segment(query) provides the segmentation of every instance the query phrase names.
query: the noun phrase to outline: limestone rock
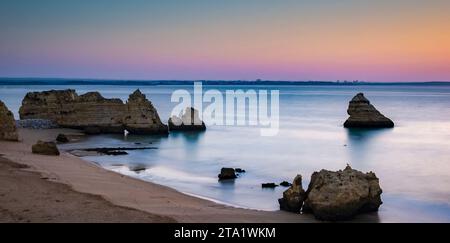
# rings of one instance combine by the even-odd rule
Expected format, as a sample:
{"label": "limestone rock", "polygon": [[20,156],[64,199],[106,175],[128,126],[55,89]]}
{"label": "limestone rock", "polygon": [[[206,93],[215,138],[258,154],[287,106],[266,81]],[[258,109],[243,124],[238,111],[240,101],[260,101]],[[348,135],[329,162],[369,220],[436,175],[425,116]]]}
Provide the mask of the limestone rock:
{"label": "limestone rock", "polygon": [[297,175],[294,180],[291,186],[287,190],[283,192],[283,197],[278,200],[280,205],[280,209],[283,210],[292,212],[299,213],[301,209],[306,196],[306,194],[303,188],[302,187],[302,177],[301,175]]}
{"label": "limestone rock", "polygon": [[15,120],[13,114],[6,106],[1,100],[0,103],[0,140],[18,141],[18,134],[16,128]]}
{"label": "limestone rock", "polygon": [[53,142],[46,142],[39,140],[37,143],[32,146],[32,153],[44,155],[53,155],[57,156],[60,154],[58,149],[55,143]]}
{"label": "limestone rock", "polygon": [[233,179],[237,178],[234,168],[222,168],[220,174],[218,176],[219,180]]}
{"label": "limestone rock", "polygon": [[63,127],[79,129],[84,129],[88,134],[107,133],[123,133],[125,128],[131,133],[143,133],[148,134],[163,133],[167,133],[167,126],[162,123],[154,107],[138,89],[130,96],[126,105],[119,99],[109,99],[102,97],[100,93],[96,92],[89,92],[82,95],[78,95],[75,90],[55,90],[39,92],[31,92],[27,94],[23,100],[19,112],[21,119],[47,119],[52,121]]}
{"label": "limestone rock", "polygon": [[352,169],[349,165],[343,171],[331,172],[333,171],[323,170],[313,173],[306,195],[306,199],[303,208],[303,212],[310,212],[314,214],[316,218],[323,220],[345,220],[350,219],[357,214],[366,212],[377,211],[379,207],[382,203],[381,198],[382,191],[379,185],[379,180],[373,172],[365,173]]}
{"label": "limestone rock", "polygon": [[393,121],[386,117],[377,110],[370,102],[367,98],[365,98],[363,93],[359,93],[349,102],[349,106],[347,112],[351,116],[344,122],[344,127],[349,128],[389,128],[394,127]]}
{"label": "limestone rock", "polygon": [[205,124],[200,118],[197,110],[191,107],[187,107],[181,117],[173,116],[169,119],[168,123],[169,127],[169,130],[174,131],[172,130],[181,131],[202,131],[206,130],[206,128]]}

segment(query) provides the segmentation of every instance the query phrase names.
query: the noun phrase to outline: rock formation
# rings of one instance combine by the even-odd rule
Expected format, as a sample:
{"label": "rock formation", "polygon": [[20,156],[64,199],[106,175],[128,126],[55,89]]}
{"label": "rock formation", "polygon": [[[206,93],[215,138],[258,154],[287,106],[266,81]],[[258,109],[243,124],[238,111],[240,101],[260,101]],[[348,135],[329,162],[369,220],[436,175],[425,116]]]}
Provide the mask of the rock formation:
{"label": "rock formation", "polygon": [[306,196],[306,194],[303,188],[302,187],[302,177],[301,175],[297,175],[294,180],[291,186],[287,190],[283,192],[283,197],[278,200],[280,205],[280,209],[283,210],[292,212],[299,213],[301,209]]}
{"label": "rock formation", "polygon": [[234,168],[222,168],[220,174],[218,176],[219,180],[233,179],[237,178]]}
{"label": "rock formation", "polygon": [[126,130],[133,134],[151,134],[155,133],[160,134],[168,134],[168,127],[162,123],[156,110],[153,106],[151,102],[147,99],[145,95],[140,92],[140,90],[137,90],[131,94],[126,104],[126,109],[127,109],[125,118],[123,122]]}
{"label": "rock formation", "polygon": [[1,101],[0,102],[0,140],[18,141],[18,134],[16,128],[15,120],[13,115],[11,111],[9,111],[5,104]]}
{"label": "rock formation", "polygon": [[46,142],[39,140],[37,143],[32,146],[32,153],[44,155],[52,155],[57,156],[60,154],[58,149],[55,143],[53,142]]}
{"label": "rock formation", "polygon": [[89,92],[80,96],[73,90],[52,90],[41,92],[31,92],[27,94],[23,100],[19,112],[21,119],[47,119],[52,121],[63,127],[79,129],[83,129],[88,133],[123,133],[126,128],[130,133],[161,134],[167,134],[168,130],[166,125],[162,124],[156,110],[153,106],[139,90],[130,95],[126,105],[119,99],[109,99],[102,97],[100,93],[96,92]]}
{"label": "rock formation", "polygon": [[323,170],[313,173],[306,195],[306,199],[303,206],[303,212],[310,212],[314,214],[316,218],[323,220],[329,220],[333,221],[350,219],[357,214],[366,212],[377,211],[379,207],[382,203],[381,196],[382,191],[379,185],[379,180],[373,172],[365,173],[352,169],[349,165],[343,171],[331,172],[333,171]]}
{"label": "rock formation", "polygon": [[349,102],[349,106],[347,112],[351,116],[344,122],[344,127],[349,128],[389,128],[394,127],[393,121],[381,114],[370,102],[367,98],[365,98],[363,93],[359,93]]}
{"label": "rock formation", "polygon": [[184,114],[181,114],[181,117],[173,116],[169,119],[168,123],[169,127],[169,130],[180,131],[202,131],[206,130],[206,128],[205,124],[200,118],[197,110],[191,107],[187,107],[185,110]]}

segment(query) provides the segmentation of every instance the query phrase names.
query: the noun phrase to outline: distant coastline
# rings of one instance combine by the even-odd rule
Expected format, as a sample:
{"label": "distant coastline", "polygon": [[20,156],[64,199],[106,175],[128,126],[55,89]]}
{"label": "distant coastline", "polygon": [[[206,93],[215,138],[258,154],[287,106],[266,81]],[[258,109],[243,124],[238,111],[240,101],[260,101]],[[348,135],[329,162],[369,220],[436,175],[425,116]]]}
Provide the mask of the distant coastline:
{"label": "distant coastline", "polygon": [[193,85],[194,82],[201,81],[203,85],[299,85],[297,86],[306,85],[340,85],[344,86],[367,85],[450,85],[450,81],[438,81],[416,82],[378,82],[356,81],[300,81],[252,80],[254,81],[246,80],[124,80],[102,79],[53,78],[0,78],[0,85],[107,85],[130,86],[144,86],[167,85]]}

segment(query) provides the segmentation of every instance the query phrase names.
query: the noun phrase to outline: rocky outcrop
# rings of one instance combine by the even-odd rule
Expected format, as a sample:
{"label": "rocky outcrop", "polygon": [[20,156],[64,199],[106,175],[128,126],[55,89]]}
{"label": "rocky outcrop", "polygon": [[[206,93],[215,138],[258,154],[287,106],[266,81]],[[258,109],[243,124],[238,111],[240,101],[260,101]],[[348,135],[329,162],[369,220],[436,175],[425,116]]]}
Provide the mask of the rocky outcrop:
{"label": "rocky outcrop", "polygon": [[344,122],[344,127],[349,128],[390,128],[394,127],[393,121],[386,117],[377,110],[370,102],[367,98],[365,98],[363,93],[359,93],[349,102],[349,106],[347,112],[351,116]]}
{"label": "rocky outcrop", "polygon": [[60,154],[58,149],[55,143],[53,142],[46,142],[39,140],[37,143],[32,146],[32,153],[36,154],[47,155],[52,155],[57,156]]}
{"label": "rocky outcrop", "polygon": [[170,117],[168,122],[169,128],[169,130],[174,131],[202,131],[206,130],[206,128],[205,124],[200,118],[197,110],[191,107],[187,107],[181,117],[175,116]]}
{"label": "rocky outcrop", "polygon": [[303,212],[312,212],[316,218],[323,220],[345,220],[350,219],[357,214],[366,212],[377,211],[379,207],[382,203],[381,198],[382,191],[379,185],[379,180],[373,172],[365,173],[352,169],[349,165],[343,171],[331,172],[333,171],[323,170],[313,173],[306,195],[306,199],[303,206]]}
{"label": "rocky outcrop", "polygon": [[280,209],[283,210],[292,212],[299,213],[301,209],[306,196],[306,194],[303,188],[302,187],[302,177],[301,175],[297,175],[294,180],[291,186],[287,190],[283,192],[283,197],[278,200],[280,205]]}
{"label": "rocky outcrop", "polygon": [[130,133],[143,134],[166,134],[168,130],[166,125],[162,124],[156,110],[153,106],[139,90],[130,95],[128,100],[125,105],[120,99],[109,99],[102,97],[100,93],[96,92],[89,92],[80,96],[73,90],[50,90],[52,91],[34,92],[28,93],[23,100],[19,112],[21,119],[45,119],[53,121],[62,127],[83,129],[88,133],[123,133],[126,128]]}
{"label": "rocky outcrop", "polygon": [[153,106],[151,102],[147,99],[145,95],[140,92],[140,90],[137,90],[131,94],[126,104],[127,109],[125,118],[123,122],[126,130],[133,134],[168,134],[168,127],[162,123],[158,114],[156,110]]}
{"label": "rocky outcrop", "polygon": [[0,140],[17,141],[18,141],[18,134],[16,128],[15,120],[13,114],[6,106],[1,100],[0,102]]}
{"label": "rocky outcrop", "polygon": [[233,179],[237,178],[237,176],[234,168],[222,168],[220,174],[218,176],[219,180],[222,180]]}

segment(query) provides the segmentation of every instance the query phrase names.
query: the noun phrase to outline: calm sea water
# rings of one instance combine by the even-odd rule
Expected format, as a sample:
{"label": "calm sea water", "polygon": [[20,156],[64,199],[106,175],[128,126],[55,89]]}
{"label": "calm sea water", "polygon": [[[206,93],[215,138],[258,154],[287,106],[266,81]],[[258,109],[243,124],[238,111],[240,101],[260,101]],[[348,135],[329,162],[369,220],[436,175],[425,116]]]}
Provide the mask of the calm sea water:
{"label": "calm sea water", "polygon": [[[378,214],[381,222],[399,221],[404,222],[450,222],[450,86],[439,85],[419,86],[398,85],[374,86],[361,86],[204,86],[204,90],[211,89],[275,89],[280,91],[280,131],[276,137],[263,137],[259,136],[260,128],[244,126],[210,126],[205,133],[171,133],[168,137],[107,135],[93,136],[81,143],[65,145],[64,148],[75,148],[121,146],[138,146],[134,143],[158,147],[154,150],[129,151],[127,156],[102,156],[85,158],[113,171],[172,187],[180,191],[237,206],[265,210],[278,210],[277,200],[286,188],[262,189],[260,183],[271,182],[292,181],[296,174],[303,174],[305,189],[312,173],[323,168],[331,170],[343,169],[347,163],[357,170],[376,172],[383,190],[382,198],[384,202]],[[358,92],[363,92],[381,112],[395,121],[396,127],[392,129],[366,130],[349,130],[341,127],[347,116],[346,111],[349,100]],[[0,99],[4,101],[17,117],[21,101],[26,92],[43,90],[73,88],[80,94],[89,91],[99,91],[106,97],[118,97],[124,100],[136,87],[112,86],[0,86]],[[172,109],[176,104],[170,101],[171,93],[178,88],[192,90],[192,86],[145,86],[140,88],[156,107],[161,118],[166,122]],[[248,171],[233,182],[219,183],[217,177],[221,167],[239,167]],[[134,172],[134,167],[146,167],[146,171]]]}

